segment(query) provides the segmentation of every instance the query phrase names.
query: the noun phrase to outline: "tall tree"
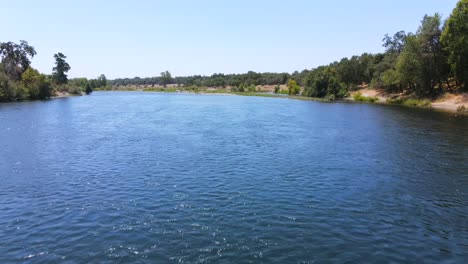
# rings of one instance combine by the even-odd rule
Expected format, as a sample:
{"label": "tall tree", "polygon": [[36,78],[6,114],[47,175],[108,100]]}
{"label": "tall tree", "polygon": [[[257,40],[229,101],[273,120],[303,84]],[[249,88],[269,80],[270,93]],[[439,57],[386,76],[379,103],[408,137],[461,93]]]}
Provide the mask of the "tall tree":
{"label": "tall tree", "polygon": [[447,59],[443,51],[441,42],[440,40],[442,32],[441,25],[441,16],[437,13],[433,16],[425,15],[417,32],[417,35],[422,54],[422,67],[421,84],[428,94],[433,94],[434,87],[438,84],[440,89],[442,87],[442,80],[448,77],[448,72]]}
{"label": "tall tree", "polygon": [[449,63],[454,74],[457,80],[463,85],[465,90],[468,90],[468,0],[460,0],[450,16],[446,21],[445,28],[441,36],[441,40],[449,57]]}
{"label": "tall tree", "polygon": [[94,91],[93,90],[89,82],[87,82],[85,86],[85,92],[86,94],[90,94]]}
{"label": "tall tree", "polygon": [[164,71],[166,72],[161,72],[160,80],[162,85],[164,86],[162,87],[165,87],[172,82],[172,77],[170,72],[168,71]]}
{"label": "tall tree", "polygon": [[3,69],[6,75],[11,78],[15,80],[20,80],[23,72],[28,68],[31,63],[31,59],[37,54],[34,47],[30,46],[27,41],[21,40],[19,44],[11,42],[0,43],[0,52],[1,62],[3,65]]}
{"label": "tall tree", "polygon": [[67,75],[66,73],[71,69],[70,65],[64,60],[67,58],[64,54],[60,53],[54,54],[54,57],[56,61],[55,64],[57,65],[53,68],[53,72],[52,74],[53,78],[57,84],[66,84],[68,81]]}
{"label": "tall tree", "polygon": [[98,87],[103,87],[107,86],[107,79],[105,75],[103,74],[101,74],[98,78]]}
{"label": "tall tree", "polygon": [[418,82],[421,75],[421,70],[424,66],[422,60],[422,52],[420,48],[419,40],[416,36],[412,35],[407,38],[405,47],[404,48],[398,59],[396,67],[397,71],[402,83],[408,86],[410,90],[419,93],[421,87],[419,86],[420,82]]}
{"label": "tall tree", "polygon": [[385,47],[387,52],[393,53],[393,52],[397,53],[401,53],[402,52],[406,42],[407,36],[407,35],[404,31],[400,31],[396,33],[395,33],[393,37],[390,37],[387,33],[385,36],[383,40],[384,44],[383,43],[383,47]]}

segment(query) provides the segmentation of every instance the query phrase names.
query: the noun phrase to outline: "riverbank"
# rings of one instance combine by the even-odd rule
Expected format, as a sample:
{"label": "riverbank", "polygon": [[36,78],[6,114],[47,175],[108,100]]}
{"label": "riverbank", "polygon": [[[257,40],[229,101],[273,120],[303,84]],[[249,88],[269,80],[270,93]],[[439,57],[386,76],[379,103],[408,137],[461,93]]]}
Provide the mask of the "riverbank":
{"label": "riverbank", "polygon": [[61,98],[73,96],[81,96],[77,94],[73,94],[66,92],[55,92],[55,94],[50,98],[52,99],[57,98]]}
{"label": "riverbank", "polygon": [[459,114],[468,115],[468,93],[460,93],[458,94],[446,93],[434,99],[417,99],[406,95],[402,93],[387,93],[383,90],[366,88],[351,92],[349,97],[344,99],[348,101],[355,101],[372,103],[396,105],[401,105],[411,107],[426,108],[430,108],[441,111]]}
{"label": "riverbank", "polygon": [[[82,96],[86,94],[82,92],[80,93],[82,94],[74,94],[67,92],[62,92],[58,91],[60,92],[56,92],[49,98],[48,99],[57,99],[71,97],[78,96]],[[24,102],[39,101],[37,100],[23,99],[25,100],[7,101],[0,101],[0,103],[7,103],[20,102]],[[46,100],[48,100],[47,99],[43,99]]]}

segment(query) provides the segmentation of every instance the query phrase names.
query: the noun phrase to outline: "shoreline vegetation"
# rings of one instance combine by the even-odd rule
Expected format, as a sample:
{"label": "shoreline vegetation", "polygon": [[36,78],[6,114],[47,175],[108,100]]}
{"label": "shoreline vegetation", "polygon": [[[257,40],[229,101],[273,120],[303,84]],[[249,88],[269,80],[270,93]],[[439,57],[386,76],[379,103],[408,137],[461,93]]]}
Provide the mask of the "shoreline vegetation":
{"label": "shoreline vegetation", "polygon": [[103,74],[96,79],[77,78],[68,80],[66,73],[72,68],[65,60],[66,56],[60,53],[54,55],[56,65],[52,70],[52,75],[45,75],[30,67],[31,60],[36,54],[35,49],[24,40],[17,44],[12,42],[0,43],[0,101],[13,101],[46,99],[59,95],[73,94],[77,95],[88,94],[95,90],[132,91],[180,92],[245,95],[323,101],[332,101],[339,100],[429,108],[464,114],[468,114],[468,0],[459,0],[449,17],[444,22],[440,14],[425,15],[415,33],[399,31],[392,36],[384,35],[383,42],[384,52],[375,54],[367,53],[342,59],[323,66],[292,73],[259,73],[251,71],[243,74],[227,74],[217,73],[210,76],[193,75],[173,77],[169,71],[162,72],[159,76],[143,78],[137,77],[108,80]]}
{"label": "shoreline vegetation", "polygon": [[9,102],[33,100],[44,100],[56,97],[63,97],[67,96],[88,94],[92,93],[93,89],[107,86],[107,79],[103,74],[96,79],[76,78],[68,80],[67,72],[72,68],[65,60],[67,57],[61,52],[54,54],[55,64],[50,75],[42,74],[31,66],[31,60],[37,53],[34,47],[29,45],[27,41],[21,40],[19,44],[12,42],[0,42],[0,102]]}

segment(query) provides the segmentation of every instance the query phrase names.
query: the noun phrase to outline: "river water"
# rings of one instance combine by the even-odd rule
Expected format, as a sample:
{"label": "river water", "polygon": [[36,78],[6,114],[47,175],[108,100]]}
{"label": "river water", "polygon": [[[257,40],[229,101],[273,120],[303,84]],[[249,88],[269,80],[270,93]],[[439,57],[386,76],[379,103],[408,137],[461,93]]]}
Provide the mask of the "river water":
{"label": "river water", "polygon": [[363,104],[329,103],[258,97],[122,92],[96,92],[89,96],[56,99],[48,101],[0,104],[0,263],[18,262],[39,263],[67,262],[74,263],[114,263],[118,262],[159,263],[387,263],[466,263],[468,256],[468,118],[427,110]]}

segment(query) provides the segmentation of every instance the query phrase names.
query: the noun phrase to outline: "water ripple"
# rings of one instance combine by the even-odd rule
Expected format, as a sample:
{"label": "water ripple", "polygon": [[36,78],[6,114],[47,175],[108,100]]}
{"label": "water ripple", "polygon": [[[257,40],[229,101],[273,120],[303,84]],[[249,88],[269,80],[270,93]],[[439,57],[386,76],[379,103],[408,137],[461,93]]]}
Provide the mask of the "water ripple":
{"label": "water ripple", "polygon": [[127,262],[148,263],[316,263],[329,262],[464,263],[468,255],[468,164],[465,159],[468,155],[468,120],[462,117],[449,119],[445,114],[410,109],[348,104],[327,104],[266,98],[126,93],[96,93],[91,96],[1,106],[0,111],[0,233],[0,263],[98,262],[103,263]]}

